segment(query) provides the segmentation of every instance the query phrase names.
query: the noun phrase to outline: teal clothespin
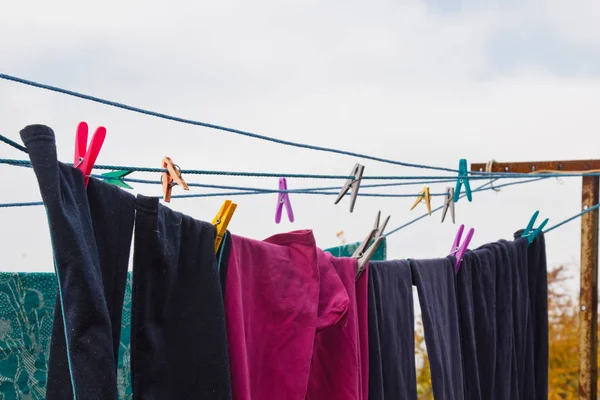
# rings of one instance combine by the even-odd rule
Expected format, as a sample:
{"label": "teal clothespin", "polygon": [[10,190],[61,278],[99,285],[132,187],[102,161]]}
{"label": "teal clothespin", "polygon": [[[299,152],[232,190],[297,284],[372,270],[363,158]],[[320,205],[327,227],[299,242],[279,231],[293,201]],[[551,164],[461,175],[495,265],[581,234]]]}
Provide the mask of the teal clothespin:
{"label": "teal clothespin", "polygon": [[461,189],[464,184],[466,196],[469,202],[473,201],[472,200],[472,194],[470,185],[466,159],[460,159],[459,164],[459,173],[454,194],[454,202],[456,203],[460,198]]}
{"label": "teal clothespin", "polygon": [[541,231],[542,231],[545,226],[549,221],[548,217],[541,223],[539,227],[532,231],[534,224],[539,214],[539,211],[536,211],[531,218],[529,222],[522,235],[522,237],[526,237],[528,241],[528,245],[530,245]]}
{"label": "teal clothespin", "polygon": [[116,186],[128,189],[132,189],[134,188],[123,181],[124,177],[132,173],[134,171],[127,171],[120,170],[116,171],[113,171],[102,174],[101,177],[103,179],[108,183],[112,184]]}

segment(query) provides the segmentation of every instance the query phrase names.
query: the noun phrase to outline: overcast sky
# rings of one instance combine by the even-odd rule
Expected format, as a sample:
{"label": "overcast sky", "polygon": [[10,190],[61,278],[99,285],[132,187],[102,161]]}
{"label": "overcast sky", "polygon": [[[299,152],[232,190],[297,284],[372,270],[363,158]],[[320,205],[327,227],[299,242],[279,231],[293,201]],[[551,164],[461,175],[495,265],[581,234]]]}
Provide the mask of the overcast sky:
{"label": "overcast sky", "polygon": [[[10,2],[0,15],[0,72],[183,117],[229,126],[284,139],[354,151],[403,161],[456,168],[461,157],[473,162],[599,158],[600,42],[600,3],[594,0],[518,0],[292,1],[106,1],[93,3],[69,1]],[[214,130],[165,121],[6,81],[0,81],[0,133],[20,142],[18,131],[28,124],[43,123],[55,129],[60,160],[72,162],[77,122],[107,126],[108,134],[97,163],[158,167],[166,154],[183,168],[335,174],[347,174],[358,159],[286,147]],[[343,230],[348,241],[360,241],[371,227],[377,210],[392,215],[389,231],[424,212],[424,205],[411,212],[412,199],[359,198],[353,215],[348,212],[348,199],[334,207],[333,197],[290,195],[297,222],[274,224],[275,194],[235,198],[239,206],[229,228],[235,233],[260,240],[278,232],[311,227],[321,248],[339,244],[336,232]],[[457,204],[457,221],[476,228],[472,247],[502,238],[525,226],[536,209],[553,224],[580,211],[580,178],[564,178],[476,194],[472,203],[462,200]],[[1,271],[49,271],[53,269],[47,223],[42,207],[0,209]],[[448,253],[458,225],[440,224],[439,213],[389,237],[389,258],[443,257]],[[1,165],[2,202],[37,201],[41,197],[32,170]],[[548,235],[549,264],[570,263],[576,275],[580,253],[579,220]],[[210,222],[225,198],[175,199],[169,207]],[[187,181],[277,188],[277,179],[251,179],[186,176]],[[440,174],[363,160],[366,175]],[[289,188],[340,185],[344,182],[287,180]],[[23,159],[26,155],[0,144],[0,157]],[[158,196],[161,187],[136,185],[136,192]],[[417,193],[421,187],[404,187],[401,193]],[[431,188],[438,193],[445,185]]]}

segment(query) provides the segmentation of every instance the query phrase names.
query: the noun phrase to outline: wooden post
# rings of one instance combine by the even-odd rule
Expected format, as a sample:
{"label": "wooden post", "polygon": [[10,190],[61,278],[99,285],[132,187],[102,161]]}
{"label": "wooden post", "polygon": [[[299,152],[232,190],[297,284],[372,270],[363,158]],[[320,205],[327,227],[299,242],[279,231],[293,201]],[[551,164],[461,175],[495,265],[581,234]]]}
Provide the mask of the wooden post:
{"label": "wooden post", "polygon": [[[597,285],[598,279],[598,245],[599,213],[597,209],[582,216],[581,225],[581,260],[580,283],[579,324],[579,400],[597,400],[597,315],[598,297]],[[518,163],[493,163],[490,172],[499,173],[503,172],[516,173],[527,173],[539,171],[573,172],[591,170],[600,170],[600,160],[583,160],[577,161],[522,162]],[[600,178],[596,176],[584,176],[582,180],[582,212],[600,202]],[[486,171],[486,164],[471,164],[471,171]]]}

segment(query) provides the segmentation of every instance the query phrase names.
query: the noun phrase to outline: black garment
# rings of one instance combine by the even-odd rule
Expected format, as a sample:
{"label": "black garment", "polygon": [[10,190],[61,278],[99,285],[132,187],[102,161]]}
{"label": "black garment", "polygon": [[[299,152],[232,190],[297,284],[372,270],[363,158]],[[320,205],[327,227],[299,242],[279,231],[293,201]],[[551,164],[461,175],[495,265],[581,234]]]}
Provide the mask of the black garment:
{"label": "black garment", "polygon": [[466,252],[457,275],[457,295],[461,334],[461,345],[464,368],[465,388],[465,400],[496,399],[495,390],[497,339],[496,310],[496,267],[495,256],[492,249],[481,249]]}
{"label": "black garment", "polygon": [[134,399],[231,399],[230,375],[227,348],[223,298],[214,249],[215,229],[211,224],[198,221],[161,205],[157,198],[138,196],[136,207],[132,301],[131,348],[132,359],[131,370]]}
{"label": "black garment", "polygon": [[372,261],[369,267],[369,301],[368,305],[369,337],[369,400],[376,400],[417,399],[414,339],[414,310],[412,290],[412,278],[411,269],[408,261]]}
{"label": "black garment", "polygon": [[423,260],[410,260],[413,281],[417,288],[422,315],[425,339],[430,365],[433,394],[436,399],[453,400],[464,400],[464,391],[463,370],[455,282],[454,266],[455,262],[454,257],[448,257],[443,259]]}
{"label": "black garment", "polygon": [[122,307],[132,233],[135,198],[117,188],[102,182],[90,179],[87,193],[81,171],[57,162],[54,133],[48,126],[32,125],[21,130],[21,136],[26,146],[37,178],[47,214],[53,248],[55,269],[59,289],[55,312],[49,360],[46,399],[117,399],[116,371]]}
{"label": "black garment", "polygon": [[[543,233],[539,233],[533,242],[528,246],[527,253],[527,263],[530,312],[533,358],[533,375],[528,375],[525,379],[533,381],[535,385],[535,396],[530,399],[546,400],[548,397],[548,345],[548,298],[547,265],[546,258],[545,239]],[[522,230],[515,233],[515,240],[525,240],[520,238],[523,232]]]}

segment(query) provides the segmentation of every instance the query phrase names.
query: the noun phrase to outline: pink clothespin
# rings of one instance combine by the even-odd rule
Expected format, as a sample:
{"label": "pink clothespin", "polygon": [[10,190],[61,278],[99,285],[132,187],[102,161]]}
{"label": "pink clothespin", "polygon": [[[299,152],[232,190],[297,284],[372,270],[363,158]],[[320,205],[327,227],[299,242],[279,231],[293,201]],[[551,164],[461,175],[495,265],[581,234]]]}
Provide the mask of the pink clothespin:
{"label": "pink clothespin", "polygon": [[474,228],[470,228],[462,244],[460,242],[464,229],[464,224],[461,224],[459,228],[452,247],[450,255],[454,255],[456,258],[455,273],[457,273],[460,267],[463,257],[472,238],[474,233]]}
{"label": "pink clothespin", "polygon": [[93,135],[88,149],[87,147],[88,131],[88,127],[87,123],[82,121],[78,125],[76,133],[74,161],[74,167],[82,171],[86,188],[88,183],[90,175],[106,136],[106,128],[101,126],[97,128]]}
{"label": "pink clothespin", "polygon": [[[278,195],[278,200],[276,208],[275,221],[278,225],[280,223],[282,215],[283,206],[285,205],[286,209],[290,222],[294,222],[294,217],[288,192],[280,192]],[[279,191],[287,191],[287,183],[286,178],[279,178]]]}

